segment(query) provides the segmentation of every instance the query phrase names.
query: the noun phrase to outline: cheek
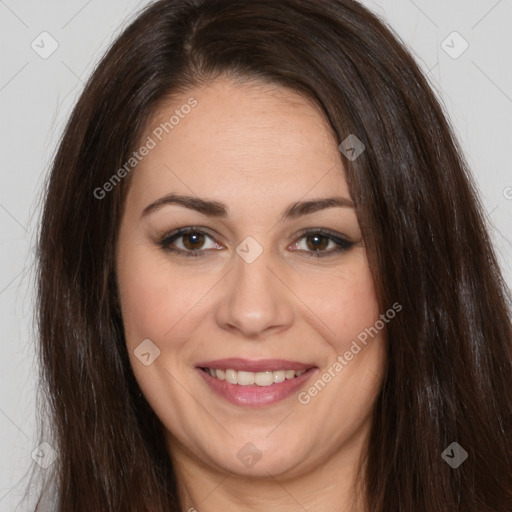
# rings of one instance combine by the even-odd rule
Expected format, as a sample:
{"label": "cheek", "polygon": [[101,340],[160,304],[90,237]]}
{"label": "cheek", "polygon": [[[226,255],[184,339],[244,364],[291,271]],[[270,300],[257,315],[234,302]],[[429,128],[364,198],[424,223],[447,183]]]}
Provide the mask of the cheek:
{"label": "cheek", "polygon": [[[174,374],[186,358],[187,341],[194,315],[194,305],[204,292],[194,287],[201,287],[201,281],[184,277],[179,271],[173,271],[158,253],[143,246],[137,247],[136,243],[125,253],[130,255],[121,259],[117,268],[126,344],[134,373],[141,389],[155,411],[167,411],[169,396],[179,395],[180,389],[170,377],[169,373]],[[141,344],[147,338],[160,350],[157,358],[147,366],[141,363],[136,354],[142,353]],[[151,357],[157,353],[152,351]]]}
{"label": "cheek", "polygon": [[334,329],[338,335],[336,345],[338,353],[342,350],[347,350],[346,345],[351,343],[360,333],[370,326],[374,325],[379,316],[379,310],[372,280],[370,276],[361,275],[359,279],[354,282],[352,287],[348,288],[339,302],[339,307],[338,311],[333,312],[333,318],[339,319],[335,325]]}
{"label": "cheek", "polygon": [[317,327],[323,325],[321,330],[331,346],[339,353],[345,351],[347,346],[366,328],[374,325],[380,314],[372,277],[365,257],[361,254],[354,258],[346,268],[331,278],[321,279],[322,286],[317,286],[315,294],[309,291],[307,303],[317,318]]}
{"label": "cheek", "polygon": [[118,266],[118,278],[125,330],[128,345],[133,348],[144,339],[149,338],[160,344],[170,330],[185,316],[197,299],[193,284],[189,281],[185,284],[178,272],[170,273],[169,266],[162,262],[161,256],[143,248],[138,251],[131,251],[129,257],[124,258]]}

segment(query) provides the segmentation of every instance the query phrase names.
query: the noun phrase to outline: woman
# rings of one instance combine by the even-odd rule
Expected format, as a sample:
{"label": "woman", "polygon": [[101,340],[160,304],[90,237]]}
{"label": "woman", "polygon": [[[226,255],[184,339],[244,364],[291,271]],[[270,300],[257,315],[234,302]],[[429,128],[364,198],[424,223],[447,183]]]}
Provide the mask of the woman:
{"label": "woman", "polygon": [[41,437],[58,451],[58,459],[46,471],[53,477],[57,511],[323,510],[437,512],[512,510],[512,332],[509,297],[483,222],[482,210],[464,159],[439,105],[413,59],[381,21],[353,0],[253,0],[161,0],[146,8],[115,42],[89,81],[67,125],[49,179],[39,241],[39,318],[42,377],[51,411],[51,426]]}

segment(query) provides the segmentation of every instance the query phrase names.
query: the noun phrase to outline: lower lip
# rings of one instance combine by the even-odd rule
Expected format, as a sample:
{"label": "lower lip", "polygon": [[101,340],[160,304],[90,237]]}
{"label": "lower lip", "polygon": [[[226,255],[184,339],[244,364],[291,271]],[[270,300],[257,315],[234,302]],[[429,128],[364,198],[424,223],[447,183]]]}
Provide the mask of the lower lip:
{"label": "lower lip", "polygon": [[317,372],[318,368],[315,367],[308,370],[298,377],[292,379],[288,379],[280,383],[274,383],[268,386],[249,385],[245,386],[230,383],[225,380],[221,380],[212,376],[198,367],[197,370],[205,381],[213,391],[235,405],[253,407],[262,407],[274,404],[287,398],[300,388],[311,376]]}

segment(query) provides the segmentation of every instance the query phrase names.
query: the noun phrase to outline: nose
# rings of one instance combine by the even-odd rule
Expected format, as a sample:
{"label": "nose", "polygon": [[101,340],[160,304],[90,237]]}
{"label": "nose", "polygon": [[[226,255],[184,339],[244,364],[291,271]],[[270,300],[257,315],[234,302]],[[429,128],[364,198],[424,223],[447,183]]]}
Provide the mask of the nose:
{"label": "nose", "polygon": [[216,320],[219,326],[223,329],[247,338],[263,338],[271,333],[276,334],[286,330],[291,326],[294,318],[293,295],[291,283],[287,282],[287,274],[283,267],[278,264],[278,260],[273,257],[270,250],[264,249],[252,262],[250,257],[246,258],[242,252],[235,254],[233,258],[234,267],[225,277],[226,281],[221,284],[223,291],[216,310]]}

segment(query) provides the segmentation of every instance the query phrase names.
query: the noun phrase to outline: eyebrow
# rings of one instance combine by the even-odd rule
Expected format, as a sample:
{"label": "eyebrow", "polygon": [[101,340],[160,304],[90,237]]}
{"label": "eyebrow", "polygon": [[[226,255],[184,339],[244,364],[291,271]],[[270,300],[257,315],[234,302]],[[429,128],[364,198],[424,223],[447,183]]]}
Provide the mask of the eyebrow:
{"label": "eyebrow", "polygon": [[[180,195],[171,193],[153,202],[145,207],[141,215],[142,218],[158,210],[167,205],[176,204],[208,216],[220,218],[228,218],[228,207],[223,203],[216,201],[203,199],[196,197]],[[354,208],[354,204],[350,199],[343,197],[331,197],[292,203],[282,214],[281,220],[292,219],[311,214],[324,209],[335,207],[339,207]]]}

